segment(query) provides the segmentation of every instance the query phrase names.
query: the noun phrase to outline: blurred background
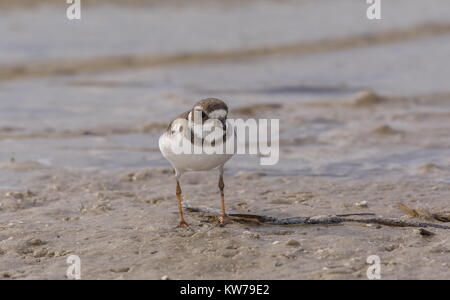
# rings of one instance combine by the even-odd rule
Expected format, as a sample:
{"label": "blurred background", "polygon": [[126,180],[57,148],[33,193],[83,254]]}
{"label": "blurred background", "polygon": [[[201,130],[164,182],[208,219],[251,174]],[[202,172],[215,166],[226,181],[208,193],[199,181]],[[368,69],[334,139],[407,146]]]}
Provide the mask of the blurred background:
{"label": "blurred background", "polygon": [[[414,173],[422,164],[447,165],[449,101],[450,3],[446,0],[396,0],[382,2],[382,20],[367,20],[367,3],[361,0],[240,1],[198,0],[81,1],[82,20],[67,20],[65,1],[22,1],[0,1],[0,162],[33,161],[43,165],[69,168],[96,169],[166,166],[157,148],[157,138],[171,118],[190,107],[196,100],[206,97],[224,98],[234,110],[235,116],[280,118],[282,130],[280,141],[283,149],[281,163],[266,172],[340,176],[378,175],[390,172],[402,175]],[[0,173],[0,185],[13,185],[18,182],[4,168]],[[243,164],[248,168],[259,168],[256,159],[237,159],[229,165]],[[377,103],[384,100],[389,104],[379,107]],[[412,107],[418,101],[423,104]]]}

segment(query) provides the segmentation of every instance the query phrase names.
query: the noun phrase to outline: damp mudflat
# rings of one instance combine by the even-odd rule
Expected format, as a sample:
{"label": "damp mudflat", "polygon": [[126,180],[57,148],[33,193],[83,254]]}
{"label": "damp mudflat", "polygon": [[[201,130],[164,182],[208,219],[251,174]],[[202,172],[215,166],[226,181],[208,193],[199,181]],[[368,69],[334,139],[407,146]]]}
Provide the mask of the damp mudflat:
{"label": "damp mudflat", "polygon": [[[134,4],[87,4],[81,23],[67,22],[63,5],[50,2],[37,6],[3,4],[0,14],[0,212],[0,277],[27,279],[65,279],[67,255],[74,254],[82,258],[83,278],[141,279],[218,279],[365,279],[369,254],[381,256],[383,279],[450,279],[450,232],[432,229],[436,236],[424,237],[414,229],[349,224],[336,226],[271,226],[234,223],[222,228],[203,215],[187,214],[191,229],[173,229],[177,225],[175,187],[169,165],[159,153],[158,138],[172,117],[189,109],[198,98],[217,97],[229,103],[232,118],[280,118],[280,162],[274,166],[260,166],[258,156],[236,156],[226,165],[226,199],[229,211],[286,217],[355,213],[373,213],[385,217],[406,218],[398,203],[431,212],[449,210],[450,182],[450,96],[448,56],[450,48],[449,4],[445,1],[399,1],[384,4],[384,20],[376,24],[365,19],[365,5],[351,1],[308,1],[204,3],[200,0],[187,4],[138,1]],[[183,193],[191,206],[220,207],[215,172],[188,174],[182,181]]]}

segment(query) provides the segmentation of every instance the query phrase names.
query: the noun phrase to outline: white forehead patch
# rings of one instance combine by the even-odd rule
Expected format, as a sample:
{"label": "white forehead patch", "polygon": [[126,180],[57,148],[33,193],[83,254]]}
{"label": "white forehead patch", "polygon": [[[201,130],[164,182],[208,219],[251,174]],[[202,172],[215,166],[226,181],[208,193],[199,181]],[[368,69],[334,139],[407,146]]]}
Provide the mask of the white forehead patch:
{"label": "white forehead patch", "polygon": [[209,113],[208,116],[210,119],[214,119],[225,118],[227,115],[227,111],[223,109],[218,109]]}

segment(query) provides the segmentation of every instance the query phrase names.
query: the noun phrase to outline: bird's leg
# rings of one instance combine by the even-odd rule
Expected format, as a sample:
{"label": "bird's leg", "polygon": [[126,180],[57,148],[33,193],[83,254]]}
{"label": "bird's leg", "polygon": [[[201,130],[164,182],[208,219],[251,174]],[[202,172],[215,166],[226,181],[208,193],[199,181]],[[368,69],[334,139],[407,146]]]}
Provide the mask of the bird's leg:
{"label": "bird's leg", "polygon": [[177,181],[176,190],[176,196],[178,201],[178,205],[179,213],[180,223],[178,227],[185,227],[189,226],[184,219],[183,215],[182,202],[182,192],[181,187],[179,182],[179,178],[177,177],[176,183]]}
{"label": "bird's leg", "polygon": [[225,208],[224,189],[223,173],[223,169],[221,169],[220,172],[220,174],[218,186],[220,191],[221,203],[221,213],[219,217],[219,221],[221,225],[224,225],[230,222],[230,221],[227,215],[226,216]]}

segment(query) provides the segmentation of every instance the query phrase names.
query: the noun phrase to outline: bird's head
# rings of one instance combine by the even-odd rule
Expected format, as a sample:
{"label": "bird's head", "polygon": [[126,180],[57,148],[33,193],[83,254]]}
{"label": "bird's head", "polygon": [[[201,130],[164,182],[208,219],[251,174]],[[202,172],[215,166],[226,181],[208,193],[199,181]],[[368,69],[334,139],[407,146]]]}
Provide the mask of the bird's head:
{"label": "bird's head", "polygon": [[188,119],[195,125],[203,125],[207,122],[214,121],[219,121],[225,131],[226,127],[226,121],[228,114],[228,106],[221,100],[214,98],[208,98],[199,101],[195,104],[189,114]]}

